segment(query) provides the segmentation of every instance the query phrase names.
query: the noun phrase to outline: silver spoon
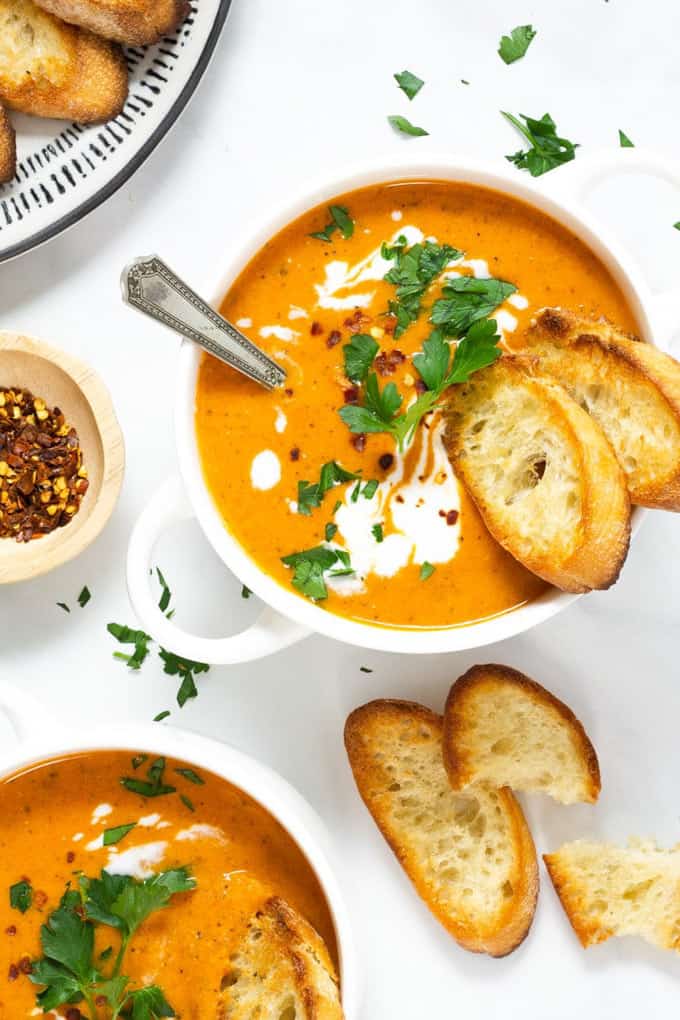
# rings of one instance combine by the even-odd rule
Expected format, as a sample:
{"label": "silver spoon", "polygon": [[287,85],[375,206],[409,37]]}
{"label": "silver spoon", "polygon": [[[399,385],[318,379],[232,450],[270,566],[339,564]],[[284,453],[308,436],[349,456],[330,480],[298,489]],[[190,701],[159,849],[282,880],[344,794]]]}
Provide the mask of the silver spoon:
{"label": "silver spoon", "polygon": [[157,256],[135,258],[123,271],[121,278],[123,298],[126,303],[169,327],[233,368],[269,389],[284,385],[286,371],[204,301]]}

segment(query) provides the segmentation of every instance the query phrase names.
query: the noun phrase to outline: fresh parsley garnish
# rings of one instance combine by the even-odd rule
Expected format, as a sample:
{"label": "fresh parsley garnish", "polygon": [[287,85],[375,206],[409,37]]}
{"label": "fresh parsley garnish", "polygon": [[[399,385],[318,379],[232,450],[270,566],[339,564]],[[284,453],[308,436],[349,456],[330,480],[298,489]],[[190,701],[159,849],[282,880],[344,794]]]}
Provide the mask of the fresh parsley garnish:
{"label": "fresh parsley garnish", "polygon": [[162,648],[159,651],[159,656],[163,662],[163,669],[166,674],[173,676],[180,676],[182,680],[177,696],[178,705],[182,708],[188,699],[196,697],[198,693],[194,680],[195,674],[206,672],[210,669],[208,664],[186,659]]}
{"label": "fresh parsley garnish", "polygon": [[78,603],[80,608],[84,608],[91,599],[91,592],[87,586],[83,586],[77,598]]}
{"label": "fresh parsley garnish", "polygon": [[205,785],[205,780],[197,773],[193,769],[186,767],[177,767],[174,771],[188,781],[195,785]]}
{"label": "fresh parsley garnish", "polygon": [[419,126],[413,124],[406,118],[400,115],[390,115],[387,119],[390,124],[397,132],[414,137],[430,135],[427,130]]}
{"label": "fresh parsley garnish", "polygon": [[160,722],[169,717],[172,713],[168,710],[163,710],[153,717],[153,722]]}
{"label": "fresh parsley garnish", "polygon": [[167,583],[159,567],[156,567],[156,571],[157,577],[162,589],[158,607],[164,613],[168,610],[171,598],[171,592]]}
{"label": "fresh parsley garnish", "polygon": [[70,613],[70,609],[68,605],[66,603],[62,602],[58,602],[56,603],[58,607],[62,608],[65,612]]}
{"label": "fresh parsley garnish", "polygon": [[673,224],[674,229],[679,230],[680,230],[680,221],[677,222]]}
{"label": "fresh parsley garnish", "polygon": [[326,542],[330,542],[338,531],[338,527],[335,523],[329,522],[325,524],[324,535]]}
{"label": "fresh parsley garnish", "polygon": [[[85,1003],[91,1018],[99,1017],[101,1006],[107,1005],[113,1020],[124,1015],[133,1020],[158,1020],[176,1015],[159,987],[153,986],[137,989],[129,988],[130,979],[120,972],[130,941],[139,927],[152,913],[167,906],[173,895],[194,890],[195,881],[185,868],[177,868],[141,881],[129,876],[114,876],[103,870],[98,880],[80,876],[80,891],[67,889],[58,908],[41,928],[40,935],[43,957],[33,962],[29,977],[32,983],[43,987],[35,1000],[44,1013],[68,1004]],[[108,974],[102,970],[102,965],[113,956],[110,949],[101,953],[95,962],[95,930],[101,926],[115,928],[120,934],[120,949]]]}
{"label": "fresh parsley garnish", "polygon": [[478,279],[472,276],[461,276],[447,280],[443,287],[443,297],[434,302],[430,321],[440,328],[446,336],[458,337],[466,333],[475,322],[489,316],[511,295],[518,290],[514,284],[498,279]]}
{"label": "fresh parsley garnish", "polygon": [[151,636],[141,630],[133,629],[121,624],[110,623],[106,626],[108,631],[120,644],[134,644],[134,650],[132,654],[128,655],[116,651],[113,656],[126,662],[131,669],[139,669],[147,657],[150,650],[149,645],[152,640]]}
{"label": "fresh parsley garnish", "polygon": [[393,245],[382,244],[381,254],[384,259],[394,261],[395,265],[386,273],[384,280],[396,286],[396,300],[389,301],[389,310],[397,319],[394,336],[397,340],[420,314],[422,299],[427,289],[451,262],[461,258],[464,253],[449,245],[442,245],[429,241],[408,246],[406,239],[402,234]]}
{"label": "fresh parsley garnish", "polygon": [[383,524],[378,523],[373,525],[371,529],[373,535],[377,543],[382,543],[384,539]]}
{"label": "fresh parsley garnish", "polygon": [[105,830],[103,834],[103,846],[109,846],[114,845],[121,841],[125,836],[135,828],[137,823],[133,823],[125,824]]}
{"label": "fresh parsley garnish", "polygon": [[379,350],[379,345],[371,335],[358,333],[353,335],[349,343],[343,347],[344,365],[344,372],[348,379],[356,383],[362,383],[366,376]]}
{"label": "fresh parsley garnish", "polygon": [[[308,597],[315,600],[322,600],[328,598],[328,592],[323,574],[331,572],[331,576],[340,576],[346,573],[353,573],[349,555],[345,550],[329,548],[325,546],[318,546],[307,550],[290,554],[281,558],[284,565],[293,568],[293,574],[292,583],[295,588]],[[341,569],[333,570],[339,563]]]}
{"label": "fresh parsley garnish", "polygon": [[502,36],[498,52],[501,58],[506,64],[510,64],[522,58],[526,53],[532,41],[536,35],[536,31],[531,24],[530,25],[518,26],[512,30],[511,34]]}
{"label": "fresh parsley garnish", "polygon": [[353,236],[354,230],[354,222],[349,213],[348,208],[337,205],[331,205],[328,210],[332,220],[320,231],[313,232],[309,235],[313,238],[328,242],[332,239],[332,235],[339,229],[344,239],[349,239]]}
{"label": "fresh parsley garnish", "polygon": [[634,144],[626,134],[620,129],[618,131],[620,147],[635,147]]}
{"label": "fresh parsley garnish", "polygon": [[322,501],[327,492],[336,485],[359,478],[359,474],[348,471],[335,461],[324,463],[321,469],[319,481],[314,483],[304,480],[298,481],[297,506],[297,512],[304,515],[311,515],[312,509],[320,507]]}
{"label": "fresh parsley garnish", "polygon": [[22,880],[10,886],[9,893],[10,907],[25,914],[32,905],[33,895],[33,890],[29,881]]}
{"label": "fresh parsley garnish", "polygon": [[530,148],[507,156],[506,159],[521,169],[528,170],[532,176],[537,177],[574,159],[578,145],[557,135],[555,122],[547,113],[539,120],[520,114],[521,120],[507,112],[501,111],[503,116],[516,128],[529,144]]}
{"label": "fresh parsley garnish", "polygon": [[133,757],[131,760],[131,763],[134,770],[136,770],[143,764],[145,764],[149,757],[147,753],[143,753]]}
{"label": "fresh parsley garnish", "polygon": [[194,812],[195,810],[194,804],[186,794],[180,794],[180,800],[190,811]]}
{"label": "fresh parsley garnish", "polygon": [[162,756],[153,761],[146,773],[148,779],[142,780],[132,777],[122,777],[120,781],[121,785],[130,792],[149,798],[172,794],[176,792],[176,787],[165,782],[166,759]]}
{"label": "fresh parsley garnish", "polygon": [[413,100],[425,83],[425,82],[407,69],[399,73],[395,73],[394,76],[399,88],[405,93],[409,100]]}
{"label": "fresh parsley garnish", "polygon": [[427,561],[424,561],[421,566],[419,576],[420,580],[424,581],[430,578],[435,571],[436,567]]}

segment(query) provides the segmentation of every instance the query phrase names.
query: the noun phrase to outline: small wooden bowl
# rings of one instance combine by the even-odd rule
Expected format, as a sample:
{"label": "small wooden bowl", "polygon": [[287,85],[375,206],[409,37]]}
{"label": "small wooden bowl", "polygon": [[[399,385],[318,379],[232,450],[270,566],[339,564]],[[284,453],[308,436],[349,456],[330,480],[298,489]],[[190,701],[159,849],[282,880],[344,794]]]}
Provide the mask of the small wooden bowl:
{"label": "small wooden bowl", "polygon": [[118,498],[124,473],[124,443],[109,394],[101,380],[91,368],[64,352],[35,339],[0,330],[0,388],[25,388],[45,400],[48,407],[59,406],[68,422],[77,430],[90,485],[77,513],[71,522],[41,538],[20,544],[11,538],[0,539],[0,585],[34,578],[59,566],[81,553],[100,533],[110,517]]}

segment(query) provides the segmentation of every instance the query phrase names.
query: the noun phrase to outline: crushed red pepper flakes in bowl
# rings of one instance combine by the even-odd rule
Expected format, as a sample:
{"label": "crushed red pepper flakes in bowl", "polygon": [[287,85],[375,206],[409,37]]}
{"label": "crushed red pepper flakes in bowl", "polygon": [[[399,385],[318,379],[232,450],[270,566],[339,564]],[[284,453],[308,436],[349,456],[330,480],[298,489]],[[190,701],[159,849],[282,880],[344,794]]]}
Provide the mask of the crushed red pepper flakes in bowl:
{"label": "crushed red pepper flakes in bowl", "polygon": [[13,538],[19,542],[28,542],[41,537],[69,523],[78,511],[89,485],[87,471],[82,462],[82,451],[76,430],[70,426],[59,408],[48,408],[44,400],[23,389],[0,388],[0,538]]}

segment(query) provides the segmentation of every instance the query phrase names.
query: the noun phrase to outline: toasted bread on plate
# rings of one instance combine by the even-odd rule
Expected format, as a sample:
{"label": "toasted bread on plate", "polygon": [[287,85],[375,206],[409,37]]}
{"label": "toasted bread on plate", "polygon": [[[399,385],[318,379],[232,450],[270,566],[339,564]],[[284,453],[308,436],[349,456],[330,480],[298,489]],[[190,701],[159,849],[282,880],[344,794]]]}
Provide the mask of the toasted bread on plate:
{"label": "toasted bread on plate", "polygon": [[446,702],[443,745],[444,761],[453,789],[460,791],[472,784],[481,783],[528,792],[544,792],[564,804],[597,801],[601,787],[599,768],[596,753],[581,724],[570,709],[540,685],[520,672],[507,666],[489,664],[473,666],[453,684]]}
{"label": "toasted bread on plate", "polygon": [[628,550],[630,535],[630,503],[623,472],[600,426],[553,380],[537,373],[536,359],[506,356],[448,391],[446,443],[455,471],[473,498],[489,531],[505,549],[534,573],[567,592],[582,592],[610,587],[618,577]]}
{"label": "toasted bread on plate", "polygon": [[239,947],[231,956],[229,967],[223,978],[217,1015],[220,1020],[342,1020],[343,1015],[336,972],[325,943],[312,926],[280,897],[268,898],[250,920]]}
{"label": "toasted bread on plate", "polygon": [[460,795],[452,790],[442,761],[442,719],[424,706],[409,702],[387,700],[374,701],[352,712],[345,726],[345,744],[359,792],[380,830],[428,908],[465,949],[502,957],[516,948],[528,933],[534,914],[538,889],[537,865],[534,845],[520,806],[510,790],[475,787]]}
{"label": "toasted bread on plate", "polygon": [[113,41],[138,46],[151,44],[173,31],[190,11],[188,0],[37,0],[39,6],[67,22],[79,26]]}
{"label": "toasted bread on plate", "polygon": [[0,104],[0,184],[8,181],[14,176],[16,169],[16,144],[15,133],[4,108]]}
{"label": "toasted bread on plate", "polygon": [[548,308],[542,311],[523,338],[527,350],[540,356],[541,369],[554,377],[598,421],[612,445],[624,471],[632,503],[675,511],[680,510],[680,364],[663,352],[626,334],[603,319],[593,320],[559,309]]}
{"label": "toasted bread on plate", "polygon": [[613,936],[638,936],[660,948],[678,950],[680,946],[680,846],[666,851],[651,842],[642,842],[623,847],[607,843],[582,840],[563,845],[559,850],[543,856],[551,879],[571,924],[582,945],[586,947],[605,941]]}
{"label": "toasted bread on plate", "polygon": [[0,0],[0,100],[8,106],[32,115],[90,122],[110,119],[119,113],[126,99],[128,83],[127,69],[122,52],[117,46],[86,31],[66,24],[38,7],[30,0]]}

